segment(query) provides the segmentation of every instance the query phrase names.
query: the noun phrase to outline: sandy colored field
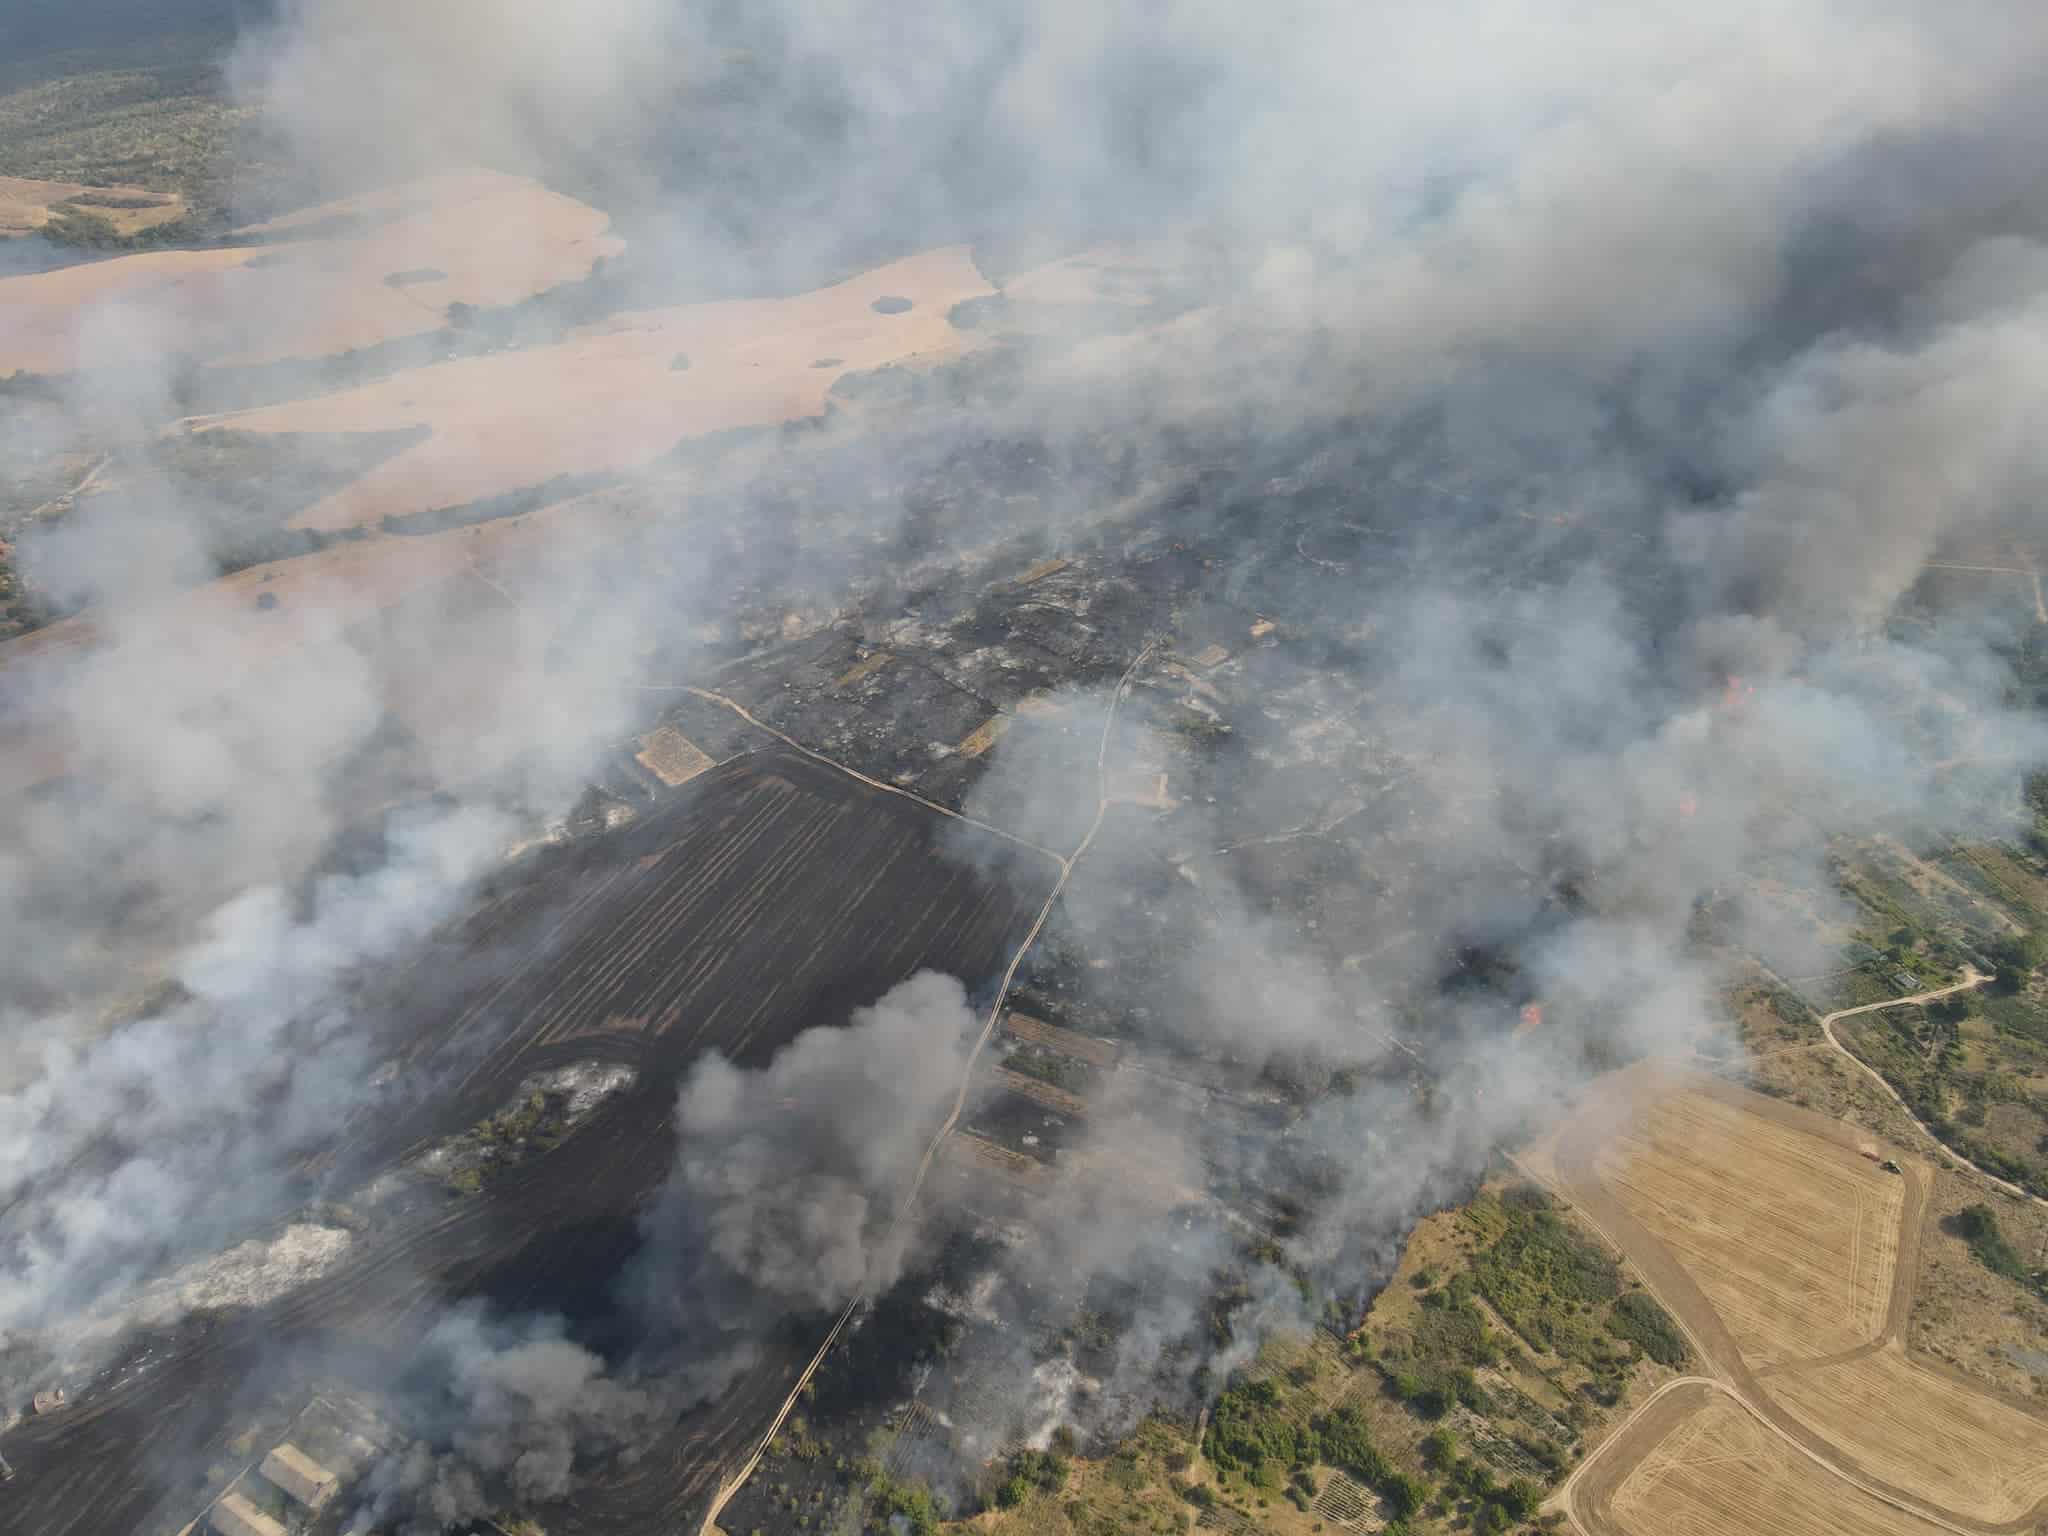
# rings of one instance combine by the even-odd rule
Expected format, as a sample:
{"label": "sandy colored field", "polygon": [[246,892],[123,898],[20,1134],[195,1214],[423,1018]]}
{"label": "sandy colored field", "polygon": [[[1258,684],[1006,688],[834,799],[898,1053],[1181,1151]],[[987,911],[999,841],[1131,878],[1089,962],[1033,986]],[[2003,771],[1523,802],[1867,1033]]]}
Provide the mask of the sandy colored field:
{"label": "sandy colored field", "polygon": [[1118,1046],[1012,1011],[1005,1017],[1005,1028],[1016,1038],[1090,1063],[1099,1068],[1114,1069],[1121,1053]]}
{"label": "sandy colored field", "polygon": [[2048,1422],[1985,1392],[1908,1360],[1901,1352],[1889,1348],[1838,1363],[1803,1368],[1770,1378],[1770,1393],[1795,1416],[1840,1449],[1872,1476],[1966,1518],[1992,1523],[2016,1520],[2048,1496]]}
{"label": "sandy colored field", "polygon": [[324,356],[443,328],[452,301],[487,307],[511,304],[588,274],[597,261],[622,250],[605,214],[525,178],[470,170],[437,176],[368,196],[332,203],[242,233],[271,243],[209,250],[143,253],[0,280],[0,376],[18,370],[47,373],[123,365],[145,335],[152,356],[183,354],[217,365]]}
{"label": "sandy colored field", "polygon": [[1000,1068],[992,1075],[992,1081],[1001,1088],[1025,1097],[1056,1113],[1074,1117],[1085,1116],[1088,1111],[1088,1103],[1084,1098],[1037,1078],[1005,1068]]}
{"label": "sandy colored field", "polygon": [[105,220],[119,234],[126,235],[177,219],[186,211],[181,196],[128,186],[92,186],[0,176],[0,238],[27,236],[42,228],[55,213],[83,210]]}
{"label": "sandy colored field", "polygon": [[1594,1164],[1601,1183],[1682,1262],[1725,1322],[1752,1367],[1829,1355],[1874,1340],[1884,1329],[1896,1258],[1905,1183],[1841,1144],[1801,1132],[1697,1091],[1661,1096],[1603,1147]]}
{"label": "sandy colored field", "polygon": [[1023,1154],[1012,1151],[967,1132],[957,1132],[940,1143],[938,1161],[969,1173],[992,1175],[1004,1183],[1027,1190],[1038,1191],[1048,1187],[1056,1177],[1052,1169]]}
{"label": "sandy colored field", "polygon": [[[822,414],[833,382],[844,372],[951,355],[974,342],[945,319],[954,302],[991,292],[962,245],[927,252],[794,298],[719,302],[615,316],[556,345],[439,363],[354,389],[216,419],[246,432],[359,432],[427,425],[433,435],[300,515],[294,526],[334,529],[465,503],[539,484],[553,477],[645,465],[691,437]],[[872,310],[872,301],[887,294],[912,299],[912,310],[889,316]]]}
{"label": "sandy colored field", "polygon": [[1776,1536],[1931,1536],[1938,1528],[1846,1486],[1764,1428],[1727,1397],[1704,1387],[1687,1387],[1671,1394],[1653,1410],[1676,1422],[1614,1489],[1591,1489],[1587,1505],[1597,1531],[1632,1536],[1747,1536],[1768,1531]]}
{"label": "sandy colored field", "polygon": [[670,787],[679,786],[714,765],[713,759],[672,725],[663,725],[642,738],[635,758]]}

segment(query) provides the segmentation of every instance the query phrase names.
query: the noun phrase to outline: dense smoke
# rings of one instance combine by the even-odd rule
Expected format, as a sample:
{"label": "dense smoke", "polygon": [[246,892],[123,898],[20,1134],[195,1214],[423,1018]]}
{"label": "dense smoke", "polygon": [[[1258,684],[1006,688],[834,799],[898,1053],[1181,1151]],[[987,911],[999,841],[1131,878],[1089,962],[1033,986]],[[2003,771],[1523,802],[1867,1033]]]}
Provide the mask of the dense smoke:
{"label": "dense smoke", "polygon": [[745,1364],[763,1324],[791,1311],[824,1312],[892,1282],[907,1240],[895,1217],[932,1139],[951,1108],[979,1028],[958,980],[926,971],[906,981],[841,1025],[823,1025],[800,1034],[760,1071],[748,1072],[713,1054],[702,1059],[681,1087],[676,1106],[677,1163],[645,1219],[646,1243],[629,1286],[654,1341],[679,1340],[685,1373],[709,1389]]}
{"label": "dense smoke", "polygon": [[18,1039],[29,1081],[0,1101],[0,1197],[8,1212],[0,1287],[0,1337],[77,1317],[146,1280],[166,1263],[237,1238],[288,1190],[294,1160],[327,1145],[364,1101],[374,1066],[343,989],[365,962],[396,955],[421,929],[448,916],[453,895],[503,846],[504,825],[481,810],[411,816],[394,828],[387,861],[366,875],[329,875],[314,883],[301,913],[277,887],[253,886],[211,915],[207,937],[180,956],[175,972],[180,1001],[93,1039],[78,1020],[50,1019]]}
{"label": "dense smoke", "polygon": [[395,1398],[410,1424],[435,1427],[437,1439],[413,1441],[378,1462],[353,1497],[358,1504],[348,1528],[356,1530],[397,1528],[408,1536],[423,1536],[503,1507],[506,1499],[529,1503],[560,1498],[572,1490],[578,1462],[620,1452],[658,1424],[658,1396],[611,1380],[598,1356],[567,1338],[556,1318],[497,1318],[477,1304],[454,1307],[434,1326]]}
{"label": "dense smoke", "polygon": [[[1112,1280],[1141,1297],[1101,1395],[1125,1414],[1172,1358],[1185,1391],[1204,1292],[1246,1234],[1221,1216],[1166,1231],[1104,1169],[1129,1149],[1176,1189],[1312,1166],[1321,1200],[1290,1235],[1288,1258],[1353,1299],[1386,1273],[1408,1221],[1463,1189],[1499,1142],[1619,1055],[1685,1047],[1706,1028],[1716,981],[1690,944],[1703,909],[1771,964],[1801,968],[1765,915],[1721,900],[1765,859],[1813,874],[1833,837],[1999,830],[2023,767],[2048,755],[2041,720],[2008,707],[2002,613],[1951,613],[1908,631],[1887,623],[1944,549],[2041,537],[2048,462],[2026,408],[2047,379],[2048,264],[2036,163],[2048,21],[2025,0],[1958,9],[1869,0],[1796,0],[1762,15],[1574,3],[1306,4],[1285,15],[1193,4],[587,6],[301,2],[244,35],[227,72],[251,116],[249,214],[475,163],[539,177],[610,212],[631,246],[602,296],[615,308],[814,284],[937,241],[972,239],[991,277],[1119,236],[1178,245],[1176,320],[1143,339],[1024,350],[1003,397],[946,407],[823,464],[938,458],[941,443],[1121,432],[1136,476],[1217,456],[1242,485],[1295,476],[1343,488],[1338,527],[1391,487],[1433,486],[1419,579],[1352,567],[1353,590],[1293,619],[1356,638],[1347,655],[1272,662],[1265,690],[1329,689],[1329,708],[1400,751],[1398,797],[1358,797],[1277,738],[1250,744],[1273,834],[1384,836],[1386,932],[1306,930],[1215,855],[1241,833],[1193,805],[1153,826],[1119,815],[1081,870],[1049,943],[1076,953],[1145,921],[1136,891],[1171,891],[1197,914],[1154,996],[1097,995],[1173,1046],[1249,1069],[1366,1074],[1282,1134],[1106,1099],[1093,1111],[1097,1159],[1048,1200],[1045,1246],[1006,1259],[1013,1294]],[[368,1102],[373,1070],[351,983],[453,912],[514,836],[566,810],[595,754],[639,723],[647,659],[686,660],[708,591],[807,585],[823,612],[852,608],[851,573],[756,526],[735,546],[681,515],[649,529],[564,518],[539,535],[525,568],[363,620],[316,593],[260,613],[242,587],[211,608],[179,600],[223,563],[217,508],[168,480],[118,515],[56,523],[23,551],[49,589],[86,602],[93,643],[0,663],[0,921],[11,935],[0,993],[0,1339],[115,1305],[191,1256],[243,1240],[303,1191],[291,1173]],[[831,1309],[899,1273],[898,1203],[958,1088],[977,1025],[957,981],[922,975],[846,1022],[825,1018],[758,1072],[707,1058],[676,1101],[677,1157],[625,1292],[629,1310],[690,1395],[730,1380],[775,1315]],[[576,1458],[629,1445],[648,1407],[551,1322],[460,1312],[437,1326],[410,1410],[437,1431],[379,1475],[370,1510],[439,1519],[566,1490]],[[152,459],[193,384],[183,301],[139,294],[96,314],[77,375],[7,402],[0,454],[62,439]],[[1069,700],[1065,740],[1012,731],[969,808],[1064,852],[1093,808],[1098,690]],[[1483,1004],[1437,990],[1466,947],[1506,952],[1554,1026],[1506,1044]],[[1496,570],[1459,510],[1482,505],[1605,541],[1563,569]],[[1089,481],[1064,504],[962,510],[962,545],[1085,525],[1122,491]],[[332,873],[336,845],[369,818],[424,797],[370,872]],[[906,532],[902,495],[846,512],[877,550]],[[1248,1315],[1287,1316],[1296,1293],[1269,1274]],[[1207,502],[1185,513],[1190,531],[1237,534]],[[1446,1087],[1419,1103],[1402,1045]],[[470,238],[516,251],[537,233],[492,227]],[[315,272],[294,300],[334,304]],[[37,1382],[0,1381],[0,1411]],[[0,291],[0,379],[12,322]]]}

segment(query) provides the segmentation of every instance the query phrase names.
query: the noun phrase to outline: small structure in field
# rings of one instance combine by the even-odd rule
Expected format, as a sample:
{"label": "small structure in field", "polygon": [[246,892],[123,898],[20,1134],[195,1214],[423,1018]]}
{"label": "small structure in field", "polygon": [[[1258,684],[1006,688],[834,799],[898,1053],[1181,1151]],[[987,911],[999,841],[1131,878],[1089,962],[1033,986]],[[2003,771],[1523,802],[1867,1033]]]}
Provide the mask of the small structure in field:
{"label": "small structure in field", "polygon": [[261,1476],[309,1510],[318,1510],[332,1497],[339,1483],[335,1474],[290,1443],[284,1443],[275,1447],[266,1457],[260,1468]]}
{"label": "small structure in field", "polygon": [[287,1536],[286,1528],[239,1492],[229,1492],[216,1502],[208,1515],[208,1523],[215,1536]]}

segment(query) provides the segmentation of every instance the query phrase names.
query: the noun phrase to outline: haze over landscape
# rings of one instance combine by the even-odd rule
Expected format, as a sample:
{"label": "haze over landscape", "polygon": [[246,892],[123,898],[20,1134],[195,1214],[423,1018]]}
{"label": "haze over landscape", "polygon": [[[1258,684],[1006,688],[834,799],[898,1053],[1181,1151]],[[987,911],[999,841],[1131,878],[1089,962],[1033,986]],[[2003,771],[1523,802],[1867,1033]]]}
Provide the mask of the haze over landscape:
{"label": "haze over landscape", "polygon": [[2034,423],[2048,361],[2048,183],[2039,162],[2048,19],[2017,0],[1961,8],[1830,0],[1741,8],[1527,5],[839,4],[37,0],[0,23],[0,1416],[0,1528],[12,1532],[995,1532],[2019,1532],[2048,1527],[2048,455]]}

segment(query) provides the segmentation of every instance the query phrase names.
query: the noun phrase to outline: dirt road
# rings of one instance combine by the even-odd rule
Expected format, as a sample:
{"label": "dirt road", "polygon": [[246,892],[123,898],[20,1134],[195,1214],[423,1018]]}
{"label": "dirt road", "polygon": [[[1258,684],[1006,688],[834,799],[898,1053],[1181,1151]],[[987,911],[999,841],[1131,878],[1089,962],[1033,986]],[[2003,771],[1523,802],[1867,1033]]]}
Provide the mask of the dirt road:
{"label": "dirt road", "polygon": [[[1680,1420],[1721,1392],[1774,1438],[1826,1473],[1884,1505],[1939,1529],[1975,1535],[2032,1530],[2045,1510],[2037,1507],[2015,1521],[1993,1522],[1960,1517],[1885,1481],[1779,1404],[1763,1380],[1887,1350],[1901,1351],[1930,1186],[1927,1170],[1916,1163],[1908,1166],[1896,1265],[1884,1323],[1877,1337],[1839,1355],[1789,1362],[1760,1371],[1749,1365],[1729,1328],[1680,1258],[1607,1189],[1595,1168],[1599,1151],[1656,1095],[1680,1087],[1673,1079],[1642,1075],[1576,1118],[1556,1144],[1550,1176],[1517,1160],[1524,1172],[1539,1178],[1570,1203],[1610,1246],[1625,1257],[1686,1337],[1700,1360],[1700,1372],[1662,1388],[1582,1463],[1545,1504],[1563,1512],[1584,1536],[1625,1536],[1611,1513],[1613,1496],[1638,1465],[1671,1433]],[[1712,1079],[1689,1078],[1683,1087],[1710,1095],[1738,1097],[1750,1112],[1823,1135],[1839,1135],[1839,1127],[1808,1112],[1752,1095]],[[1915,999],[1901,999],[1840,1014],[1898,1005]]]}
{"label": "dirt road", "polygon": [[[1133,676],[1155,647],[1148,644],[1132,659],[1112,693],[1099,739],[1096,766],[1098,801],[1092,823],[1072,853],[1064,857],[1029,843],[1025,844],[1058,860],[1060,874],[1031,928],[1010,960],[976,1043],[965,1064],[951,1110],[930,1141],[881,1249],[892,1250],[900,1228],[911,1215],[940,1147],[959,1123],[977,1064],[1002,1017],[1019,968],[1035,944],[1069,882],[1073,870],[1094,843],[1113,800],[1108,789],[1107,754],[1117,714]],[[719,1489],[701,1523],[699,1536],[714,1536],[725,1506],[751,1476],[808,1385],[870,1293],[871,1285],[865,1284],[844,1308],[818,1349],[797,1379],[751,1455]],[[879,783],[763,726],[795,749],[872,787],[889,790],[956,819],[967,819],[899,788]],[[753,724],[761,725],[741,707],[725,697],[690,688],[693,694],[727,707]],[[1021,843],[1025,841],[990,826],[987,830]]]}
{"label": "dirt road", "polygon": [[1950,1163],[1967,1169],[2014,1198],[2048,1206],[2048,1201],[1986,1170],[1944,1144],[1915,1113],[1912,1107],[1882,1075],[1847,1048],[1834,1032],[1833,1024],[1844,1018],[1932,1001],[1981,986],[1995,977],[1978,973],[1973,967],[1966,967],[1963,982],[1909,996],[1838,1010],[1823,1017],[1819,1022],[1827,1043],[1880,1088],[1905,1112],[1922,1134]]}

